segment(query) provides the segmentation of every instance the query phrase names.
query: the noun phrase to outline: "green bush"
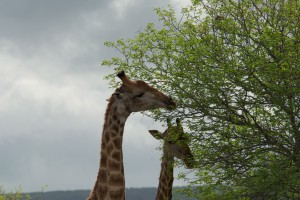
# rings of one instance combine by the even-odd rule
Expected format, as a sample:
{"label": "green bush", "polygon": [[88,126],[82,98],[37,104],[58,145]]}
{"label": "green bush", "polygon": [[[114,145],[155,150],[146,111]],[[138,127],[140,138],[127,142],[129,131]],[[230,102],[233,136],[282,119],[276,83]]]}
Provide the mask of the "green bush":
{"label": "green bush", "polygon": [[30,200],[31,198],[29,194],[26,194],[22,193],[22,191],[20,187],[18,190],[17,188],[15,192],[11,192],[7,193],[3,188],[3,187],[0,186],[0,200]]}

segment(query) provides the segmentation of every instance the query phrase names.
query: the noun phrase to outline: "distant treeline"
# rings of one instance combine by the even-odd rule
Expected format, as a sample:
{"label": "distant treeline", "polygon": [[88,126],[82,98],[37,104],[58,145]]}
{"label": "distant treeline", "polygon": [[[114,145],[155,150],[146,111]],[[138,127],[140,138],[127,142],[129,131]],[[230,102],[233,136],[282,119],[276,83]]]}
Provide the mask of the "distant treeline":
{"label": "distant treeline", "polygon": [[[89,190],[74,190],[72,191],[60,191],[42,192],[30,193],[31,199],[34,200],[86,200],[90,192]],[[156,188],[130,188],[126,189],[126,200],[155,200],[156,194]],[[180,195],[180,197],[178,194],[174,194],[174,199],[187,200],[189,199],[187,198],[186,198]]]}

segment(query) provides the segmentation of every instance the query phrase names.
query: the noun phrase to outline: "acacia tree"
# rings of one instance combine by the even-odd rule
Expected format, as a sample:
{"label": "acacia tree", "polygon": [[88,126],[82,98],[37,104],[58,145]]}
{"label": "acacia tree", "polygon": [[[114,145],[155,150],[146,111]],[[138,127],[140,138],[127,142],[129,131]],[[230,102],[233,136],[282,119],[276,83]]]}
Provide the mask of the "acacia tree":
{"label": "acacia tree", "polygon": [[[182,18],[176,20],[175,13],[172,8],[164,9],[156,9],[158,15],[163,24],[163,28],[157,28],[151,23],[133,39],[122,39],[115,42],[106,42],[107,46],[117,49],[122,56],[103,61],[103,65],[116,67],[116,71],[123,69],[133,77],[147,80],[161,90],[172,94],[178,104],[178,108],[170,113],[175,116],[184,119],[184,124],[189,130],[192,141],[193,152],[198,161],[196,180],[190,180],[191,185],[198,185],[197,189],[188,195],[206,199],[252,199],[260,197],[262,199],[298,198],[300,190],[300,39],[300,2],[296,0],[248,0],[244,1],[228,0],[207,0],[205,1],[194,1],[194,5],[182,10]],[[162,119],[169,115],[169,112],[156,111],[149,114],[158,119]],[[113,74],[106,77],[112,81]]]}

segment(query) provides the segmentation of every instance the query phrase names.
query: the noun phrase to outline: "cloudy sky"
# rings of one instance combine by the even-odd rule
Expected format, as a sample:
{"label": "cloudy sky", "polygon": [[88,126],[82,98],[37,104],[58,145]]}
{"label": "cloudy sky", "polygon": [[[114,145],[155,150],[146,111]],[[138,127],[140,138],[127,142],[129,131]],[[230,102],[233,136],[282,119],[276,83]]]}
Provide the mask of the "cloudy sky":
{"label": "cloudy sky", "polygon": [[[178,0],[67,0],[0,0],[0,155],[0,184],[8,191],[21,186],[25,192],[40,191],[43,186],[47,185],[47,191],[58,190],[91,189],[95,181],[99,165],[100,140],[107,99],[113,91],[103,77],[113,71],[100,65],[101,61],[119,55],[112,49],[108,49],[102,44],[106,41],[114,41],[121,38],[132,37],[149,22],[158,22],[153,9],[171,4],[178,10],[188,3]],[[147,133],[148,129],[164,129],[162,125],[140,114],[134,114],[129,117],[125,129],[123,145],[126,183],[126,187],[156,187],[158,183],[161,153],[156,148],[160,143]],[[173,185],[184,185],[182,181],[175,181]]]}

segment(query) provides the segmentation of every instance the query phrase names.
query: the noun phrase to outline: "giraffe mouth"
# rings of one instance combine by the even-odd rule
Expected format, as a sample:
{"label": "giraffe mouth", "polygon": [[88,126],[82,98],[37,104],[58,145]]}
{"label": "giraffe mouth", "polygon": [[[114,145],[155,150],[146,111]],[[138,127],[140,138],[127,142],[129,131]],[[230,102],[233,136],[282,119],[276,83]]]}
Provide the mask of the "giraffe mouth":
{"label": "giraffe mouth", "polygon": [[168,99],[165,103],[167,111],[168,110],[172,110],[176,108],[177,106],[176,102],[171,98],[173,97],[168,97]]}

